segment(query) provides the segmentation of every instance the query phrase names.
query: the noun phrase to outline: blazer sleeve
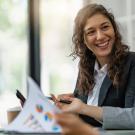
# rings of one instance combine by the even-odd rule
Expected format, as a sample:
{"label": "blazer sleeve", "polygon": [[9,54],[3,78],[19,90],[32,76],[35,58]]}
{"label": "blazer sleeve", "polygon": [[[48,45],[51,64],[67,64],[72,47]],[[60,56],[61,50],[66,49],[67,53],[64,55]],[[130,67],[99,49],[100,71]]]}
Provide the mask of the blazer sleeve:
{"label": "blazer sleeve", "polygon": [[125,97],[125,107],[128,108],[133,107],[134,106],[135,96],[135,53],[132,53],[131,57],[130,55],[129,63],[126,64],[130,65],[129,72],[127,76],[126,92]]}
{"label": "blazer sleeve", "polygon": [[125,100],[125,107],[129,108],[134,106],[135,96],[135,64],[130,73],[129,79],[128,77],[127,91],[126,89]]}
{"label": "blazer sleeve", "polygon": [[103,107],[103,128],[106,129],[135,129],[135,122],[134,124],[135,118],[135,107],[131,108],[126,108],[110,107]]}

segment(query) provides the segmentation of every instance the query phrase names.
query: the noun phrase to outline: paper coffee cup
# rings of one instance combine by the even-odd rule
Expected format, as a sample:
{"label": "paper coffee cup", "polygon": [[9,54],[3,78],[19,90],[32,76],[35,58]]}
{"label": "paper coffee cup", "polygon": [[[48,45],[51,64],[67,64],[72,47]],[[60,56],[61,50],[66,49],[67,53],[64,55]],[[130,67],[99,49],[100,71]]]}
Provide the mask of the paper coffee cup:
{"label": "paper coffee cup", "polygon": [[7,111],[7,116],[8,124],[12,122],[20,112],[21,110],[21,108],[19,107],[12,107],[14,108],[9,108]]}

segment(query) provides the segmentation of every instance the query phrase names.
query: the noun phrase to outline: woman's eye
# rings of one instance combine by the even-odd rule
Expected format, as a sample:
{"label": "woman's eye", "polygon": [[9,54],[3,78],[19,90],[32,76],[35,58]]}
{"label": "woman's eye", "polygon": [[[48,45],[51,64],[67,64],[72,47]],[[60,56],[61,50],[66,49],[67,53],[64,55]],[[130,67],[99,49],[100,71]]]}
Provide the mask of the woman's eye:
{"label": "woman's eye", "polygon": [[85,34],[88,35],[94,35],[95,33],[94,29],[93,31],[89,31]]}
{"label": "woman's eye", "polygon": [[107,25],[105,26],[104,27],[103,25],[102,30],[106,30],[110,27]]}

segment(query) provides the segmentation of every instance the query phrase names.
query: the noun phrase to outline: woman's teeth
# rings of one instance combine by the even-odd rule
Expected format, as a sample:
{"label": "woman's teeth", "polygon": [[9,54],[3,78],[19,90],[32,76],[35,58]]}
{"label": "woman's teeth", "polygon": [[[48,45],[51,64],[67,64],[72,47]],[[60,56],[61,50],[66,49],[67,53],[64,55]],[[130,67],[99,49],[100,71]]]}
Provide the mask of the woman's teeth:
{"label": "woman's teeth", "polygon": [[109,42],[108,41],[100,44],[97,44],[98,47],[103,47],[107,45],[108,45]]}

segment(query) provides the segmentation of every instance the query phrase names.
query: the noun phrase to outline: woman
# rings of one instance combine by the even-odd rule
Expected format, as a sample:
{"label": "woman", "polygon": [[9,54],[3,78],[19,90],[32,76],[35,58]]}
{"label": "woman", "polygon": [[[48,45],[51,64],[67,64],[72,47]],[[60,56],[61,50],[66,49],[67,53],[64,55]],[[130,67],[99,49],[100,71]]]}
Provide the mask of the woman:
{"label": "woman", "polygon": [[[73,36],[74,50],[71,55],[75,58],[79,57],[80,60],[79,65],[79,72],[76,86],[75,90],[73,94],[66,94],[58,96],[58,100],[63,99],[70,99],[70,97],[76,97],[80,99],[85,103],[89,105],[100,106],[128,107],[132,107],[134,102],[135,94],[135,85],[134,81],[135,77],[135,54],[130,52],[128,46],[122,43],[122,39],[117,25],[114,18],[113,14],[106,10],[102,5],[94,4],[90,4],[80,10],[77,15],[75,19],[75,25],[74,32]],[[87,123],[89,118],[83,116],[83,118]],[[57,103],[58,106],[62,106],[59,104]]]}

